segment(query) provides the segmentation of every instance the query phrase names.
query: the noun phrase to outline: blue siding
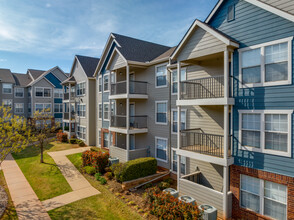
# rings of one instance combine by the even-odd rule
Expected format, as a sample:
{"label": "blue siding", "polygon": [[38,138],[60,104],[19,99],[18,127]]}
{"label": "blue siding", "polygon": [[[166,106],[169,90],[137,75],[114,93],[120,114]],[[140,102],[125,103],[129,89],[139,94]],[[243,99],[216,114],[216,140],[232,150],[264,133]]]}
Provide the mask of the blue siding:
{"label": "blue siding", "polygon": [[44,77],[47,79],[56,87],[54,88],[62,89],[61,82],[57,77],[50,72],[51,73],[49,73]]}
{"label": "blue siding", "polygon": [[54,98],[54,103],[62,103],[62,99],[60,98]]}
{"label": "blue siding", "polygon": [[54,116],[56,118],[62,118],[62,113],[55,113]]}
{"label": "blue siding", "polygon": [[[293,128],[293,115],[292,118],[292,156],[291,158],[253,152],[244,151],[238,149],[239,125],[238,116],[238,109],[294,109],[294,85],[290,85],[267,87],[263,87],[243,89],[239,89],[239,73],[238,52],[234,51],[234,95],[236,100],[233,115],[233,135],[234,139],[233,144],[233,154],[235,158],[235,164],[285,175],[294,177]],[[294,32],[294,23],[262,9],[245,1],[232,0],[224,3],[212,19],[209,24],[218,29],[240,43],[240,48],[293,36]],[[235,4],[235,21],[227,22],[226,18],[228,5]]]}

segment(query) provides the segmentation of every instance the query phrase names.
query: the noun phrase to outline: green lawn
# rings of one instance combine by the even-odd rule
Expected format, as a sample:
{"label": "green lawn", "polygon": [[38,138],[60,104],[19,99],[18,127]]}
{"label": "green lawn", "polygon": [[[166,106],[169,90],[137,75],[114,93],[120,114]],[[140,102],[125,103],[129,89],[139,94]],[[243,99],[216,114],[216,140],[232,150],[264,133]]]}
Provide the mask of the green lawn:
{"label": "green lawn", "polygon": [[13,155],[14,158],[22,171],[38,197],[41,201],[49,199],[66,193],[72,191],[70,186],[53,160],[47,153],[51,151],[56,151],[69,149],[75,147],[79,147],[76,145],[66,144],[62,143],[52,142],[45,148],[44,155],[44,163],[40,163],[40,152],[39,148],[34,146],[28,147],[22,151]]}
{"label": "green lawn", "polygon": [[4,176],[3,171],[0,171],[0,184],[5,190],[9,197],[8,205],[4,213],[4,214],[1,219],[4,220],[16,220],[18,219],[16,211],[12,201],[10,195]]}
{"label": "green lawn", "polygon": [[[115,220],[124,219],[129,219],[133,220],[142,219],[140,215],[138,214],[124,203],[117,198],[104,186],[100,185],[100,183],[87,175],[84,175],[87,179],[92,185],[94,187],[102,193],[99,195],[90,197],[70,204],[50,211],[49,212],[50,217],[54,220],[55,219],[101,219],[110,220],[117,219]],[[71,162],[79,169],[80,169],[82,162],[81,157],[81,153],[70,155],[68,157]]]}

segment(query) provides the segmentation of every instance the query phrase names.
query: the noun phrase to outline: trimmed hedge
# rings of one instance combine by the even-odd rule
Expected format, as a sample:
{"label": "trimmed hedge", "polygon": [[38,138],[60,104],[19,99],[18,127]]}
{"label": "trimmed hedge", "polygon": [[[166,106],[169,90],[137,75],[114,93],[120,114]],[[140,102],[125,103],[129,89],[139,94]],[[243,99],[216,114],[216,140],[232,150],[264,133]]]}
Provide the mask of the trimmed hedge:
{"label": "trimmed hedge", "polygon": [[122,167],[118,165],[119,172],[114,171],[115,176],[118,181],[123,182],[132,180],[151,175],[155,174],[157,170],[157,161],[155,158],[149,157],[145,157],[147,158],[140,158],[126,162]]}

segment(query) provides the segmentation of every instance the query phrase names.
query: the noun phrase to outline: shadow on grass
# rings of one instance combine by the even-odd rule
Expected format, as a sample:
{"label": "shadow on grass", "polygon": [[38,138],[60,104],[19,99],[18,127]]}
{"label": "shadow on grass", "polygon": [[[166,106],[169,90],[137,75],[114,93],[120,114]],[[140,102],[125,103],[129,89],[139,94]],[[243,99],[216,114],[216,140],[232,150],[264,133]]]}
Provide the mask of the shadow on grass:
{"label": "shadow on grass", "polygon": [[[26,158],[33,157],[40,155],[40,148],[38,146],[35,145],[27,147],[20,152],[17,153],[13,153],[13,157],[16,159]],[[53,144],[49,144],[44,147],[44,151],[50,150],[50,149],[55,146]]]}

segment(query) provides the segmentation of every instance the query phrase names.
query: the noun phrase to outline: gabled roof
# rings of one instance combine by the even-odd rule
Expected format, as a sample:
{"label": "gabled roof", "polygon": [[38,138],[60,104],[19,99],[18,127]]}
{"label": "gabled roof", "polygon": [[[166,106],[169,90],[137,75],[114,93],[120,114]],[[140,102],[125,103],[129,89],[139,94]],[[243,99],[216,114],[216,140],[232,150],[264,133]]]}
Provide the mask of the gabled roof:
{"label": "gabled roof", "polygon": [[228,36],[212,27],[207,24],[206,24],[201,21],[196,19],[190,27],[182,39],[177,47],[174,51],[171,56],[171,59],[175,59],[176,54],[177,55],[188,40],[191,35],[192,35],[194,30],[198,27],[199,27],[206,31],[224,43],[229,46],[238,47],[239,47],[239,45],[236,41],[232,39]]}
{"label": "gabled roof", "polygon": [[33,78],[33,80],[35,80],[39,77],[45,72],[47,72],[43,70],[29,69],[28,68],[28,72],[30,72],[30,73]]}
{"label": "gabled roof", "polygon": [[76,83],[75,77],[73,76],[72,76],[68,78],[61,83],[61,84],[72,83]]}
{"label": "gabled roof", "polygon": [[159,61],[163,59],[169,58],[172,54],[176,48],[176,47],[177,46],[173,47],[168,50],[151,61],[154,62]]}
{"label": "gabled roof", "polygon": [[100,59],[99,58],[84,56],[80,55],[76,55],[76,57],[81,65],[83,69],[87,76],[88,77],[93,77],[94,73]]}
{"label": "gabled roof", "polygon": [[118,43],[119,44],[118,49],[119,50],[126,60],[130,61],[145,62],[149,62],[164,53],[168,50],[170,49],[170,47],[138,39],[114,33],[112,33],[115,39]]}
{"label": "gabled roof", "polygon": [[32,81],[31,77],[27,74],[13,73],[12,74],[14,78],[15,82],[15,84],[18,86],[25,87]]}
{"label": "gabled roof", "polygon": [[13,76],[10,70],[11,69],[0,69],[0,82],[9,83],[15,83],[14,77]]}
{"label": "gabled roof", "polygon": [[[270,0],[272,1],[266,0],[244,0],[265,10],[266,10],[275,14],[291,21],[294,22],[294,1],[292,0],[275,0],[277,1]],[[205,23],[208,23],[212,18],[219,8],[226,0],[219,0],[218,2],[210,13],[208,17],[206,18]]]}

